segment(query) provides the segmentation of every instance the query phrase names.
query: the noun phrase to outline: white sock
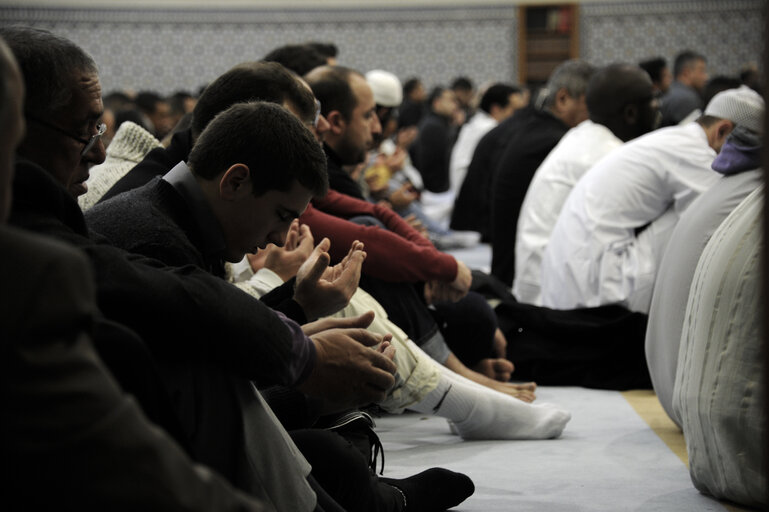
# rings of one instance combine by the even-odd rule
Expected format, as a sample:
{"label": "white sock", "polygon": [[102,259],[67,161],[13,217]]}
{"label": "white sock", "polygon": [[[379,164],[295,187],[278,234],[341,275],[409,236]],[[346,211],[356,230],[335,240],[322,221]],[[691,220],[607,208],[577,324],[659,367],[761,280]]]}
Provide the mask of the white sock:
{"label": "white sock", "polygon": [[458,434],[464,439],[506,440],[515,439],[544,439],[558,437],[571,417],[569,412],[551,404],[530,404],[471,381],[442,366],[441,376],[438,386],[420,402],[408,408],[424,414],[434,414],[448,419]]}

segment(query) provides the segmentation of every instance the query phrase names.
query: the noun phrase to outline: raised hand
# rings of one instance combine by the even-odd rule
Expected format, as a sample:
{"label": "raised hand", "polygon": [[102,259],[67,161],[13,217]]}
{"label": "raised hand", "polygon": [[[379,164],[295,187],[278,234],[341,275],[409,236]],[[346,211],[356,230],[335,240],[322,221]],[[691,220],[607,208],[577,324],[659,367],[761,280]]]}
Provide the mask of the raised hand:
{"label": "raised hand", "polygon": [[300,225],[297,218],[291,224],[287,232],[286,241],[282,248],[269,243],[266,248],[253,255],[247,255],[252,270],[256,272],[263,267],[268,268],[280,276],[283,281],[287,281],[296,275],[300,267],[309,257],[313,250],[314,240],[310,228],[306,225]]}
{"label": "raised hand", "polygon": [[308,319],[315,319],[333,314],[346,306],[354,293],[357,289],[360,277],[361,267],[366,255],[363,249],[363,244],[357,241],[353,242],[347,256],[337,265],[329,267],[330,258],[327,252],[331,242],[325,237],[315,248],[310,256],[298,270],[294,298],[302,307]]}

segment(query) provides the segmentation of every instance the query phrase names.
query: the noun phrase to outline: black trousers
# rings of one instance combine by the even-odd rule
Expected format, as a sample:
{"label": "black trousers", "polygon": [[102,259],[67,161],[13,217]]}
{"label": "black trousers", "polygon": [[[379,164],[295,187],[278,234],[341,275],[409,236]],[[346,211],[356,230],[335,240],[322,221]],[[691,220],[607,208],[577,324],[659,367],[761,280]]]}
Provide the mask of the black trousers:
{"label": "black trousers", "polygon": [[348,512],[395,512],[403,509],[401,495],[395,488],[380,481],[376,474],[369,469],[368,462],[359,449],[346,439],[333,431],[317,429],[305,429],[290,432],[291,437],[312,466],[311,485],[315,482],[321,489],[319,496],[319,506],[325,512],[331,512],[335,505]]}
{"label": "black trousers", "polygon": [[495,315],[482,296],[472,292],[456,303],[440,303],[428,308],[423,297],[423,283],[398,283],[388,282],[369,276],[362,276],[360,286],[377,300],[387,312],[390,320],[403,330],[419,347],[440,332],[451,351],[467,366],[473,366],[481,359],[491,357],[493,337],[497,324]]}

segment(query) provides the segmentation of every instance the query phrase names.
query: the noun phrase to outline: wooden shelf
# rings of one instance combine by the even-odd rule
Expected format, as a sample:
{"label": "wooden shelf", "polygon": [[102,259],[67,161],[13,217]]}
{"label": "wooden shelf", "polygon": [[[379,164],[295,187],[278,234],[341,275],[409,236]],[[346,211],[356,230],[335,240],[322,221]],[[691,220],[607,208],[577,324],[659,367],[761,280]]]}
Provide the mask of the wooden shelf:
{"label": "wooden shelf", "polygon": [[550,74],[557,65],[566,60],[578,57],[579,50],[578,27],[578,6],[574,4],[559,4],[555,5],[539,5],[521,6],[519,13],[519,81],[531,87],[537,87],[546,82]]}

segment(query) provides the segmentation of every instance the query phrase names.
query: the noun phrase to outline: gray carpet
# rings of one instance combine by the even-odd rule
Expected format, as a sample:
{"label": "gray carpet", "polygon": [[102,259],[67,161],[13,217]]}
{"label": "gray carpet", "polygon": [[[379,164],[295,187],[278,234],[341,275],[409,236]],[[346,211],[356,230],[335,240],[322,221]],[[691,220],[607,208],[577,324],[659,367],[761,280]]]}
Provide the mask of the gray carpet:
{"label": "gray carpet", "polygon": [[404,477],[435,465],[464,473],[472,478],[476,486],[475,494],[454,510],[461,511],[527,511],[548,512],[603,511],[684,512],[727,511],[720,503],[701,494],[692,486],[687,468],[647,425],[619,392],[591,390],[573,387],[551,387],[538,389],[538,401],[555,403],[569,409],[573,416],[561,439],[541,441],[464,441],[450,433],[445,419],[410,413],[377,419],[377,430],[383,443],[386,457],[385,476]]}

